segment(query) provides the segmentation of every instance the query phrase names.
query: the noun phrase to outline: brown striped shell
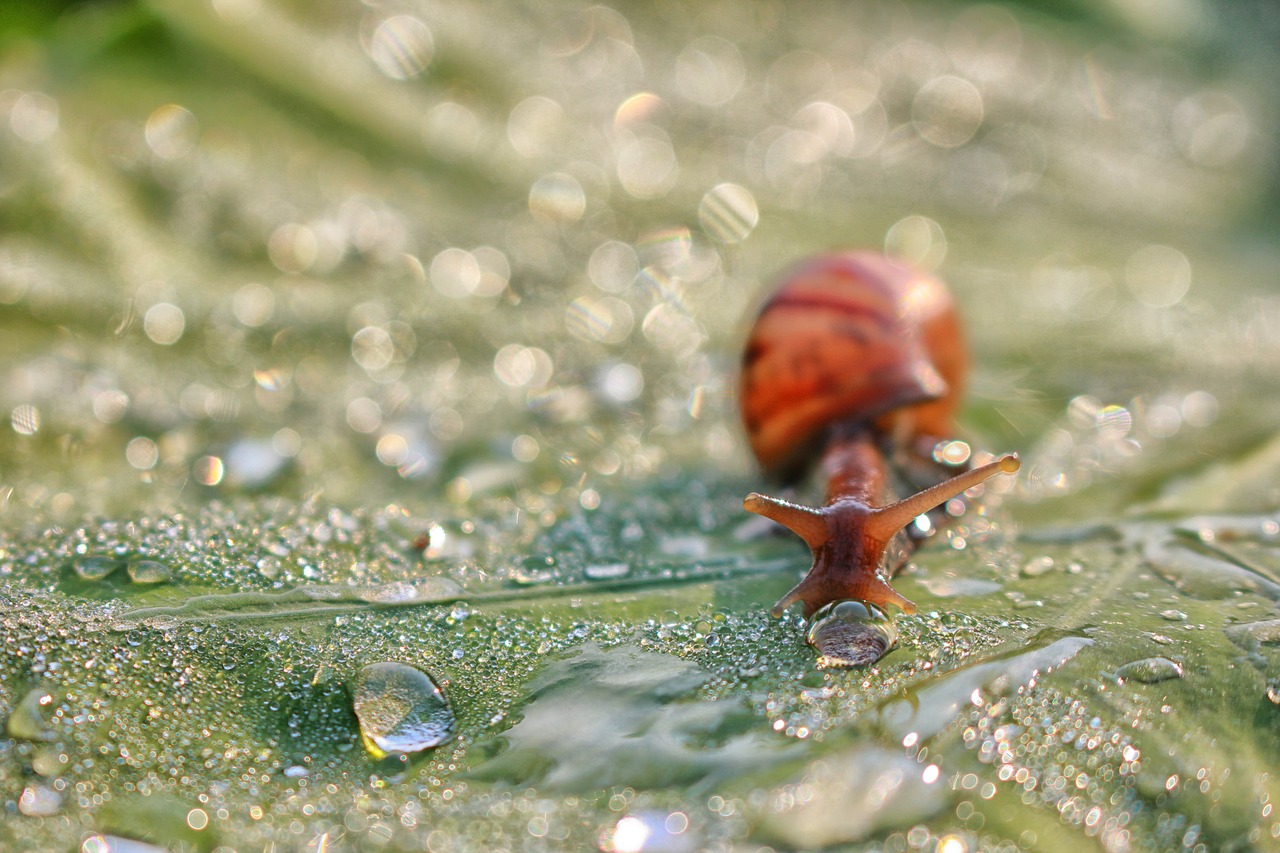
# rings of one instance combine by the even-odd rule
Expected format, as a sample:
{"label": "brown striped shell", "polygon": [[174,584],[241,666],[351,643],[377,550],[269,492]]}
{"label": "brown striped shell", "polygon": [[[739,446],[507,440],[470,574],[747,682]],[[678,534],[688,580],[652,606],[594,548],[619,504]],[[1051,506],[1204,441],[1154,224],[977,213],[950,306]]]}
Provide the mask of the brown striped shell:
{"label": "brown striped shell", "polygon": [[968,368],[968,357],[951,296],[941,281],[873,251],[823,254],[793,267],[763,307],[746,343],[740,391],[741,409],[751,448],[766,471],[779,476],[793,475],[816,438],[835,424],[867,421],[900,437],[948,436]]}

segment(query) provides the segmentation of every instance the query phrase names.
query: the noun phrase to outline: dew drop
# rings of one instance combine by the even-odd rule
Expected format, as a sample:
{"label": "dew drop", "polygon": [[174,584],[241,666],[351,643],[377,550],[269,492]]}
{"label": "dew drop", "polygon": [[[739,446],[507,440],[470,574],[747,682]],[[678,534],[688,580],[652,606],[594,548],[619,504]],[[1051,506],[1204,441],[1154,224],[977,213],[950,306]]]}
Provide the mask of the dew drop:
{"label": "dew drop", "polygon": [[445,577],[427,577],[408,580],[395,581],[356,591],[357,598],[371,603],[387,605],[404,605],[434,602],[455,598],[463,595],[463,589],[454,581]]}
{"label": "dew drop", "polygon": [[98,581],[105,578],[117,569],[120,565],[119,561],[105,557],[82,557],[73,561],[72,567],[76,575],[80,578],[87,581]]}
{"label": "dew drop", "polygon": [[1047,556],[1039,556],[1031,559],[1023,566],[1022,571],[1023,575],[1030,577],[1034,577],[1042,575],[1052,571],[1055,565],[1054,558]]}
{"label": "dew drop", "polygon": [[1116,676],[1121,679],[1135,681],[1143,683],[1155,683],[1176,678],[1181,678],[1183,674],[1183,668],[1181,664],[1167,658],[1158,656],[1131,662],[1120,667],[1116,672]]}
{"label": "dew drop", "polygon": [[53,695],[42,688],[37,687],[28,691],[14,707],[8,719],[6,728],[9,736],[20,740],[48,742],[54,740],[57,736],[50,726],[50,717],[56,705]]}
{"label": "dew drop", "polygon": [[279,558],[272,556],[266,556],[257,561],[256,566],[260,574],[265,578],[272,581],[280,575],[282,567],[282,563]]}
{"label": "dew drop", "polygon": [[366,749],[376,758],[414,753],[439,745],[451,736],[454,724],[454,714],[442,691],[426,673],[409,665],[393,662],[380,662],[365,667],[358,675],[354,689],[353,707],[359,722],[361,737]]}
{"label": "dew drop", "polygon": [[43,785],[32,784],[27,786],[22,792],[18,802],[18,810],[24,815],[36,817],[47,817],[56,814],[61,808],[63,797],[58,791]]}
{"label": "dew drop", "polygon": [[166,565],[157,561],[149,560],[141,560],[129,564],[127,571],[131,580],[135,583],[142,584],[156,584],[168,582],[172,579],[172,573]]}
{"label": "dew drop", "polygon": [[870,603],[857,600],[846,600],[831,603],[818,610],[811,619],[806,640],[822,654],[817,664],[822,668],[863,666],[877,661],[895,646],[898,632],[894,623],[883,611]]}
{"label": "dew drop", "polygon": [[626,577],[631,571],[630,564],[623,562],[595,564],[586,566],[583,571],[586,578],[590,580],[600,581],[615,580]]}

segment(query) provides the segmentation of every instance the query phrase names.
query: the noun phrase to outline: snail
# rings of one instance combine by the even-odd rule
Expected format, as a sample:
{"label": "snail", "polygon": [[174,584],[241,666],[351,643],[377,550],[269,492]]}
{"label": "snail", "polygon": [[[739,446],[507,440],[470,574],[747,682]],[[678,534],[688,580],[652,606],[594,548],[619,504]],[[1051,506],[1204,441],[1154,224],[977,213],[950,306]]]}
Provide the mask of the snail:
{"label": "snail", "polygon": [[[812,550],[813,564],[806,576],[771,609],[776,618],[795,602],[803,602],[805,618],[829,603],[852,598],[914,614],[916,606],[891,587],[888,579],[903,567],[918,542],[902,532],[914,519],[997,474],[1016,472],[1020,463],[1014,454],[948,477],[945,465],[934,461],[934,448],[949,439],[968,369],[968,357],[952,298],[943,282],[875,252],[845,252],[817,256],[792,269],[764,305],[748,337],[741,376],[740,405],[751,449],[767,475],[793,481],[821,444],[821,468],[827,482],[825,507],[812,508],[756,493],[746,496],[743,508],[781,524],[799,536]],[[890,476],[897,471],[933,483],[907,499],[887,502]]]}

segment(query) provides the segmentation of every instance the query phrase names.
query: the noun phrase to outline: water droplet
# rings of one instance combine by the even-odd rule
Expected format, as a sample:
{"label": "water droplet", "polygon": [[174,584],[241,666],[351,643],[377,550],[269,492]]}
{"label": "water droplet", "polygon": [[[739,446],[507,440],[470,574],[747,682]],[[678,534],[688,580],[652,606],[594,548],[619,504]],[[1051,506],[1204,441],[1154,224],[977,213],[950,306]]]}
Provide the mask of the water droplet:
{"label": "water droplet", "polygon": [[586,578],[599,581],[620,579],[627,576],[631,570],[630,564],[623,562],[615,562],[617,563],[597,564],[586,566],[583,571]]}
{"label": "water droplet", "polygon": [[279,451],[270,440],[242,439],[231,445],[226,452],[224,460],[226,481],[231,485],[242,489],[251,490],[267,486],[279,476],[288,466],[290,459]]}
{"label": "water droplet", "polygon": [[680,812],[643,811],[636,814],[623,817],[614,825],[602,831],[599,840],[600,849],[609,853],[690,853],[699,848],[699,839],[685,832],[688,826],[687,816]]}
{"label": "water droplet", "polygon": [[393,605],[403,605],[434,602],[456,598],[463,594],[463,588],[453,580],[443,577],[428,577],[417,579],[391,582],[356,591],[357,598],[371,603]]}
{"label": "water droplet", "polygon": [[53,695],[39,687],[29,690],[15,706],[9,717],[7,724],[7,731],[10,736],[19,739],[31,741],[52,741],[57,737],[50,724],[50,717],[56,705]]}
{"label": "water droplet", "polygon": [[56,814],[61,807],[63,798],[62,794],[51,788],[42,785],[30,784],[23,790],[18,803],[18,809],[22,814],[37,817],[46,817]]}
{"label": "water droplet", "polygon": [[821,667],[846,667],[867,665],[880,659],[896,645],[897,630],[893,621],[880,609],[869,603],[856,600],[829,603],[814,614],[807,633],[807,642],[823,654],[817,663]]}
{"label": "water droplet", "polygon": [[72,567],[76,575],[80,578],[87,581],[98,581],[105,578],[121,566],[121,562],[105,557],[81,557],[72,562]]}
{"label": "water droplet", "polygon": [[1175,678],[1181,678],[1183,674],[1183,668],[1181,664],[1167,658],[1157,656],[1131,662],[1120,667],[1115,673],[1118,679],[1135,681],[1143,683],[1155,683]]}
{"label": "water droplet", "polygon": [[259,572],[263,577],[269,580],[273,580],[280,575],[282,567],[282,563],[279,558],[272,556],[267,556],[258,560],[256,565]]}
{"label": "water droplet", "polygon": [[172,578],[172,574],[169,568],[162,563],[151,560],[141,560],[129,564],[128,569],[129,578],[135,583],[144,584],[155,584],[169,582]]}
{"label": "water droplet", "polygon": [[380,662],[365,667],[357,677],[353,700],[354,711],[359,721],[362,741],[372,756],[381,759],[389,755],[414,753],[439,745],[450,737],[454,723],[454,714],[442,691],[427,674],[409,665],[393,662]]}
{"label": "water droplet", "polygon": [[1055,563],[1054,558],[1047,556],[1041,556],[1030,559],[1023,567],[1022,574],[1028,577],[1033,577],[1045,574],[1053,570]]}
{"label": "water droplet", "polygon": [[70,759],[66,752],[57,745],[41,746],[33,751],[31,757],[31,768],[34,773],[47,778],[58,777],[67,769]]}

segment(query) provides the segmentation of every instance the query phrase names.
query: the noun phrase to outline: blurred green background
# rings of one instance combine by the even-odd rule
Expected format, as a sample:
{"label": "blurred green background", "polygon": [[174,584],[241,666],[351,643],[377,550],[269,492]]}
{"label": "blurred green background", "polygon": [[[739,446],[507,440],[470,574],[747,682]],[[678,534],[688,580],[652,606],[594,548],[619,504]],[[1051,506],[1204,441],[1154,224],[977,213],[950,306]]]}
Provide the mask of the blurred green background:
{"label": "blurred green background", "polygon": [[[1031,4],[751,2],[623,4],[232,0],[66,3],[7,0],[0,12],[0,414],[0,709],[8,720],[0,746],[0,840],[14,849],[393,850],[753,850],[1272,849],[1280,827],[1275,818],[1280,508],[1280,244],[1280,9],[1270,2],[1112,1]],[[894,581],[922,612],[898,619],[899,648],[868,670],[818,669],[799,617],[770,620],[764,611],[806,565],[801,550],[745,521],[740,498],[761,485],[736,421],[735,373],[746,325],[777,271],[807,253],[841,247],[883,248],[949,281],[966,318],[976,366],[959,431],[978,450],[1020,452],[1024,467]],[[412,702],[360,673],[386,661],[428,671],[446,695],[451,740],[405,756],[379,754],[362,702]]]}

